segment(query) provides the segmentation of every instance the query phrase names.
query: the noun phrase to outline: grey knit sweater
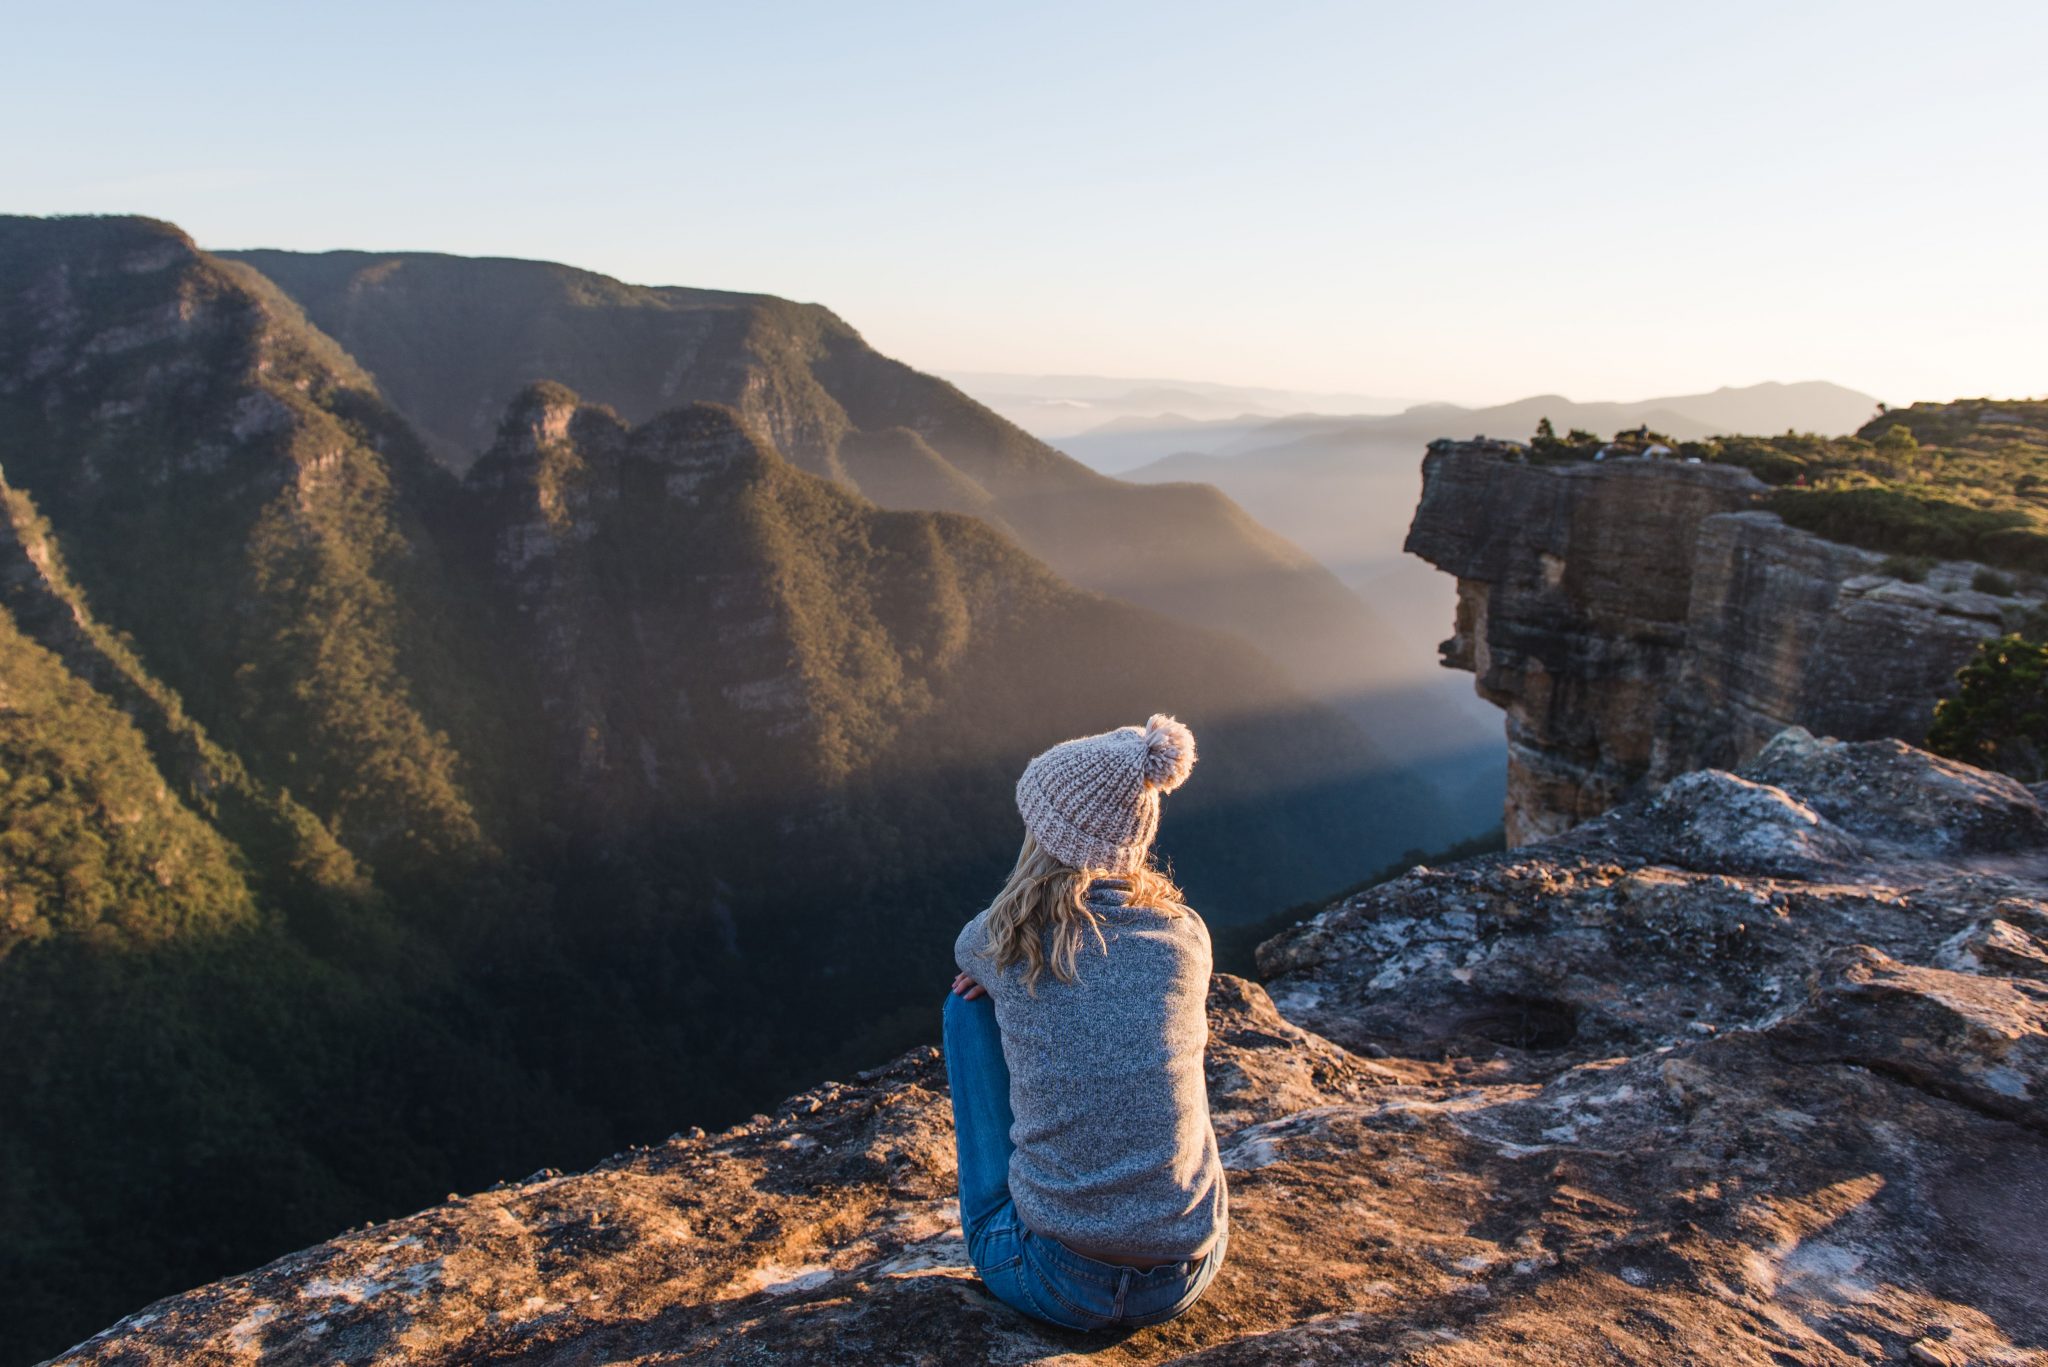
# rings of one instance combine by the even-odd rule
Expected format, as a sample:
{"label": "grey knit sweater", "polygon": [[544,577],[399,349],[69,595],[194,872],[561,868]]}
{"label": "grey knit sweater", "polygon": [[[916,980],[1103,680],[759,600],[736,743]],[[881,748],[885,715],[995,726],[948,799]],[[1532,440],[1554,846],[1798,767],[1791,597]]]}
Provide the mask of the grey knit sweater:
{"label": "grey knit sweater", "polygon": [[986,952],[985,910],[968,923],[955,939],[956,964],[984,986],[992,999],[1010,1074],[1013,1117],[1009,1186],[1018,1216],[1027,1227],[1081,1251],[1180,1260],[1205,1254],[1227,1218],[1227,1189],[1208,1108],[1204,1061],[1208,1032],[1205,1001],[1213,964],[1209,933],[1198,914],[1169,915],[1152,907],[1127,905],[1127,886],[1104,879],[1090,887],[1090,903],[1102,918],[1107,956],[1091,935],[1084,941],[1072,985],[1044,970],[1034,999],[1024,988],[1019,963],[998,974]]}

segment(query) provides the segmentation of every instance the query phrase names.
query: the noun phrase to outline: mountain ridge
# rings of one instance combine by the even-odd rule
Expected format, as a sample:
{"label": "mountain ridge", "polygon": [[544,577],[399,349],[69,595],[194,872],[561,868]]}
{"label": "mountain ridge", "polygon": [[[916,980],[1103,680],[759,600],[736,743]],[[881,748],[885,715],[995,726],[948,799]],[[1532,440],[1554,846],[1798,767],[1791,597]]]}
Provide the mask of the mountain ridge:
{"label": "mountain ridge", "polygon": [[[1284,664],[1313,695],[1342,705],[1372,731],[1370,712],[1350,704],[1384,675],[1372,610],[1298,546],[1252,520],[1224,495],[1205,485],[1162,490],[1103,477],[980,405],[955,386],[879,354],[830,310],[771,297],[631,285],[554,263],[375,253],[301,254],[266,250],[227,254],[266,273],[367,367],[450,467],[460,468],[487,444],[490,423],[525,382],[554,379],[635,422],[694,399],[730,404],[797,465],[897,508],[947,508],[984,515],[1070,581],[1204,626],[1235,632]],[[591,292],[600,302],[582,307],[577,291]]]}

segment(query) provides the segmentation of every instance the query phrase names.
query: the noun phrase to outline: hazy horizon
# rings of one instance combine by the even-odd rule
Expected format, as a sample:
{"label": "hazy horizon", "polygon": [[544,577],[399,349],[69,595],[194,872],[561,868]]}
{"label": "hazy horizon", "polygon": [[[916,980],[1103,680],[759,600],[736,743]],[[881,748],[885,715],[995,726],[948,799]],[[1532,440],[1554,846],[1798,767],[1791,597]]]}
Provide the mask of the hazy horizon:
{"label": "hazy horizon", "polygon": [[[987,387],[998,381],[1017,380],[1048,382],[1076,381],[1115,386],[1193,386],[1224,391],[1256,390],[1279,395],[1359,400],[1367,406],[1326,410],[1332,415],[1384,416],[1432,406],[1484,409],[1532,399],[1556,398],[1575,403],[1604,402],[1636,404],[1683,396],[1667,391],[1638,394],[1572,394],[1543,390],[1519,391],[1503,399],[1478,403],[1428,396],[1401,396],[1337,393],[1317,396],[1315,391],[1244,385],[1213,377],[1097,374],[1038,374],[941,368],[934,373],[964,387],[969,379]],[[1740,385],[1726,384],[1707,386],[1689,393],[1710,393],[1774,386],[1788,387],[1839,383],[1825,376],[1804,376],[1793,379],[1771,378]],[[1995,397],[1988,395],[1951,395],[1944,398]],[[1319,408],[1301,412],[1323,412]],[[2033,395],[2012,395],[2018,399]],[[1855,386],[1837,385],[1848,390]]]}
{"label": "hazy horizon", "polygon": [[1905,5],[1722,6],[1683,15],[1605,4],[1428,13],[1315,4],[1268,8],[1255,24],[1224,8],[1066,6],[995,15],[920,4],[877,13],[808,6],[768,13],[602,3],[578,12],[576,60],[563,60],[562,21],[544,6],[412,10],[375,0],[345,11],[279,11],[242,3],[13,8],[19,67],[0,100],[13,126],[37,130],[0,150],[11,213],[134,212],[176,221],[207,248],[424,250],[551,259],[633,281],[759,291],[829,305],[882,350],[927,371],[1199,377],[1213,383],[1488,405],[1542,392],[1603,399],[1818,377],[1892,402],[2048,391],[2048,271],[2033,239],[2048,189],[2027,173],[2048,95],[2030,68],[2048,13],[2016,4],[1927,13]]}

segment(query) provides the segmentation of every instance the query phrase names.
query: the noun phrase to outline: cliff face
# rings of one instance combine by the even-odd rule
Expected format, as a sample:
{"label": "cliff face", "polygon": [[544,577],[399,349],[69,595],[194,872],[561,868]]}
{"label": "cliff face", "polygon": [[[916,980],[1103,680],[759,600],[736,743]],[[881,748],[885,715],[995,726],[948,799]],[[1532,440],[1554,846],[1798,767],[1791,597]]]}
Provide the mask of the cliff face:
{"label": "cliff face", "polygon": [[1935,565],[1918,584],[1887,574],[1883,555],[1821,539],[1755,507],[1766,486],[1736,467],[1632,459],[1553,466],[1529,464],[1501,443],[1434,443],[1424,461],[1424,489],[1405,548],[1459,579],[1455,634],[1440,647],[1445,665],[1474,672],[1479,693],[1506,711],[1509,765],[1506,829],[1511,846],[1553,835],[1692,768],[1739,763],[1788,724],[1847,739],[1924,738],[1934,705],[1979,640],[1999,632],[2025,601],[1971,589],[1979,566],[1959,561]]}
{"label": "cliff face", "polygon": [[963,1255],[943,1059],[927,1046],[845,1083],[824,1083],[722,1133],[678,1135],[571,1177],[548,1171],[357,1232],[135,1313],[58,1360],[76,1364],[966,1362],[1246,1363],[2048,1363],[2048,1236],[2048,811],[2024,786],[1890,742],[1837,744],[1789,730],[1738,772],[1699,771],[1551,843],[1401,878],[1338,904],[1260,947],[1264,987],[1221,974],[1211,988],[1208,1089],[1231,1188],[1232,1253],[1203,1302],[1174,1323],[1102,1339],[1040,1327],[985,1295]]}

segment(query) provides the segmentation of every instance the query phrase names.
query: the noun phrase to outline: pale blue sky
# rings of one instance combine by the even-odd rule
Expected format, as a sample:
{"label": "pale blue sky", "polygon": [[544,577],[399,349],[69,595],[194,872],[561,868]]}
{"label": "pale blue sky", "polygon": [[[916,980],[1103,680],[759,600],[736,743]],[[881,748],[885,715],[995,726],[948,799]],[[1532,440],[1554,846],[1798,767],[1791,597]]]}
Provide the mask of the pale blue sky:
{"label": "pale blue sky", "polygon": [[1540,391],[1619,399],[1770,379],[1833,378],[1891,400],[2048,392],[2047,5],[2031,4],[1200,4],[490,4],[0,3],[8,50],[0,94],[0,212],[144,212],[178,222],[206,246],[412,248],[553,258],[634,280],[759,290],[829,304],[883,349],[923,368],[1145,374],[1476,402]]}

